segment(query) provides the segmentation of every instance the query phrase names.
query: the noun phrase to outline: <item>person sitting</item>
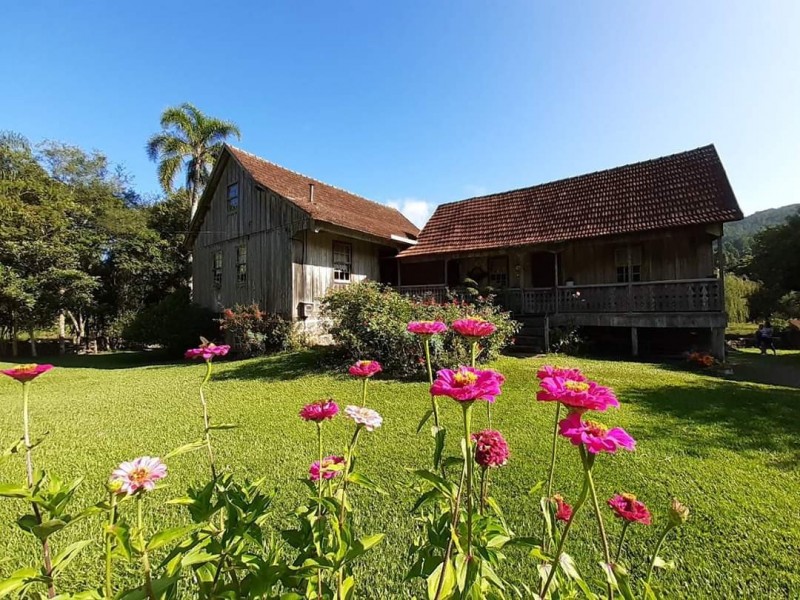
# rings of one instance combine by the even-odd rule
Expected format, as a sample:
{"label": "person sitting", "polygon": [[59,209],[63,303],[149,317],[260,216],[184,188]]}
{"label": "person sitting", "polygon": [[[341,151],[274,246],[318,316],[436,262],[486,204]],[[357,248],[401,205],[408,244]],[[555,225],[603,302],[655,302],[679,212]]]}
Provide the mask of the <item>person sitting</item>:
{"label": "person sitting", "polygon": [[767,354],[767,349],[771,348],[774,355],[778,355],[776,349],[774,342],[774,334],[773,329],[769,320],[764,323],[764,327],[761,331],[761,353],[765,355]]}

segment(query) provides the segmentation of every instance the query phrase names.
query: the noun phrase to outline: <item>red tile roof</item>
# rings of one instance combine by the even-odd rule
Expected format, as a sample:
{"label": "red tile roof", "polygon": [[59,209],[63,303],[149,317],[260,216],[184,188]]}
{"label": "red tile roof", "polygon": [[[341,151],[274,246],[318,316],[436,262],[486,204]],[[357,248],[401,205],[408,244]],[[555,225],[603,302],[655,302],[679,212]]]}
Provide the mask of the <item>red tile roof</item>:
{"label": "red tile roof", "polygon": [[[228,145],[226,147],[241,165],[249,172],[256,182],[284,197],[306,212],[314,219],[388,240],[394,235],[409,238],[415,238],[420,230],[396,209],[367,199],[280,166],[242,150]],[[309,183],[314,185],[314,202],[310,201]]]}
{"label": "red tile roof", "polygon": [[710,145],[686,152],[527,188],[440,205],[421,232],[418,244],[399,253],[401,258],[427,256],[556,242],[693,225],[708,224],[739,220],[743,216],[714,146]]}

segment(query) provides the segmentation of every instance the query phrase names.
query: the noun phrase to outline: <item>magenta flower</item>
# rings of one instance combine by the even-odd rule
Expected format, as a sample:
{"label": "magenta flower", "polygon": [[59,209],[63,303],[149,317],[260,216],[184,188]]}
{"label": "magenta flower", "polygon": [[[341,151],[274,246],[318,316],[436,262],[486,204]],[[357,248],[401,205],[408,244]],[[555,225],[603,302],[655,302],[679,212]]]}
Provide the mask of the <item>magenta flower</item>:
{"label": "magenta flower", "polygon": [[309,469],[309,479],[312,481],[319,481],[321,472],[323,480],[330,480],[342,473],[344,469],[345,458],[341,456],[328,456],[323,459],[321,469],[319,460],[313,462]]}
{"label": "magenta flower", "polygon": [[484,468],[497,467],[504,466],[507,462],[510,454],[508,445],[502,434],[498,431],[488,429],[472,434],[472,439],[475,443],[475,460],[477,464]]}
{"label": "magenta flower", "polygon": [[430,336],[443,333],[447,330],[447,326],[444,322],[438,321],[413,321],[408,323],[407,327],[407,331],[413,334],[423,336]]}
{"label": "magenta flower", "polygon": [[118,468],[113,471],[109,483],[109,487],[129,496],[141,491],[151,491],[155,488],[156,482],[167,476],[167,466],[158,457],[143,456],[131,461],[121,463]]}
{"label": "magenta flower", "polygon": [[638,522],[647,525],[651,525],[651,515],[645,504],[637,500],[635,495],[626,493],[614,495],[609,501],[608,499],[608,505],[620,519],[630,522]]}
{"label": "magenta flower", "polygon": [[54,365],[46,364],[25,364],[14,368],[0,371],[2,373],[16,380],[21,383],[26,383],[33,380],[40,375],[52,369]]}
{"label": "magenta flower", "polygon": [[222,345],[218,346],[212,343],[203,342],[199,347],[186,350],[185,354],[185,358],[190,359],[194,359],[201,358],[205,361],[210,361],[215,357],[219,357],[227,355],[230,350],[230,345]]}
{"label": "magenta flower", "polygon": [[321,399],[304,406],[298,415],[305,421],[311,421],[319,423],[327,419],[332,419],[339,411],[339,407],[333,399]]}
{"label": "magenta flower", "polygon": [[548,365],[544,365],[537,372],[537,378],[540,380],[551,377],[560,377],[574,381],[583,382],[581,381],[586,381],[586,378],[579,369],[569,368],[561,368]]}
{"label": "magenta flower", "polygon": [[382,416],[376,411],[369,408],[350,405],[345,408],[345,415],[352,419],[357,425],[362,426],[367,430],[371,432],[378,428],[382,425]]}
{"label": "magenta flower", "polygon": [[489,336],[495,332],[497,328],[494,324],[479,317],[470,317],[457,320],[452,323],[452,329],[464,337],[477,339]]}
{"label": "magenta flower", "polygon": [[615,453],[619,447],[630,451],[635,450],[635,441],[624,429],[617,427],[610,429],[594,421],[583,421],[580,413],[574,412],[559,422],[559,430],[561,435],[569,439],[574,446],[583,445],[589,453],[596,454],[602,452]]}
{"label": "magenta flower", "polygon": [[372,360],[361,360],[352,365],[349,369],[350,374],[356,377],[368,378],[382,371],[382,367],[379,362]]}
{"label": "magenta flower", "polygon": [[571,505],[566,502],[560,494],[556,494],[549,499],[556,504],[556,511],[555,516],[556,520],[562,521],[564,522],[569,521],[573,513],[573,509]]}
{"label": "magenta flower", "polygon": [[572,412],[584,412],[588,410],[603,411],[610,407],[619,407],[619,403],[613,391],[609,388],[600,385],[593,381],[587,381],[583,375],[578,372],[579,379],[561,376],[544,377],[540,382],[541,390],[537,392],[537,401],[556,401],[566,405]]}
{"label": "magenta flower", "polygon": [[437,372],[437,377],[430,389],[430,393],[435,396],[447,396],[459,402],[471,402],[477,400],[495,401],[495,397],[501,393],[501,386],[505,380],[502,374],[490,369],[482,370],[464,366],[455,371],[448,369],[443,369]]}

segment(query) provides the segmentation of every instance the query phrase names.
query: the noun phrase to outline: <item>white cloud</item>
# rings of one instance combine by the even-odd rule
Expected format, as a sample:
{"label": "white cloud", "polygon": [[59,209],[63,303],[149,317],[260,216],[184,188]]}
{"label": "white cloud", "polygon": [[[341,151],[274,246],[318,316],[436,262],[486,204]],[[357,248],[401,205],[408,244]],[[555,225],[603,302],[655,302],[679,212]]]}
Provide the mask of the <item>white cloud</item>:
{"label": "white cloud", "polygon": [[386,204],[397,209],[406,216],[409,220],[420,228],[422,228],[431,215],[435,207],[433,204],[425,200],[411,197],[387,201]]}

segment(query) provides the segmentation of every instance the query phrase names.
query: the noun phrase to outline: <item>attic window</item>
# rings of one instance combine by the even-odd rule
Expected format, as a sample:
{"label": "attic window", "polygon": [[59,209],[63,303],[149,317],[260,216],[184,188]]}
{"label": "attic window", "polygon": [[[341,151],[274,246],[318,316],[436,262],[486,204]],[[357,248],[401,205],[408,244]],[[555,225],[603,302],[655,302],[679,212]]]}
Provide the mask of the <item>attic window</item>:
{"label": "attic window", "polygon": [[238,182],[228,185],[227,190],[227,202],[228,212],[234,212],[238,210],[239,202],[239,189]]}

